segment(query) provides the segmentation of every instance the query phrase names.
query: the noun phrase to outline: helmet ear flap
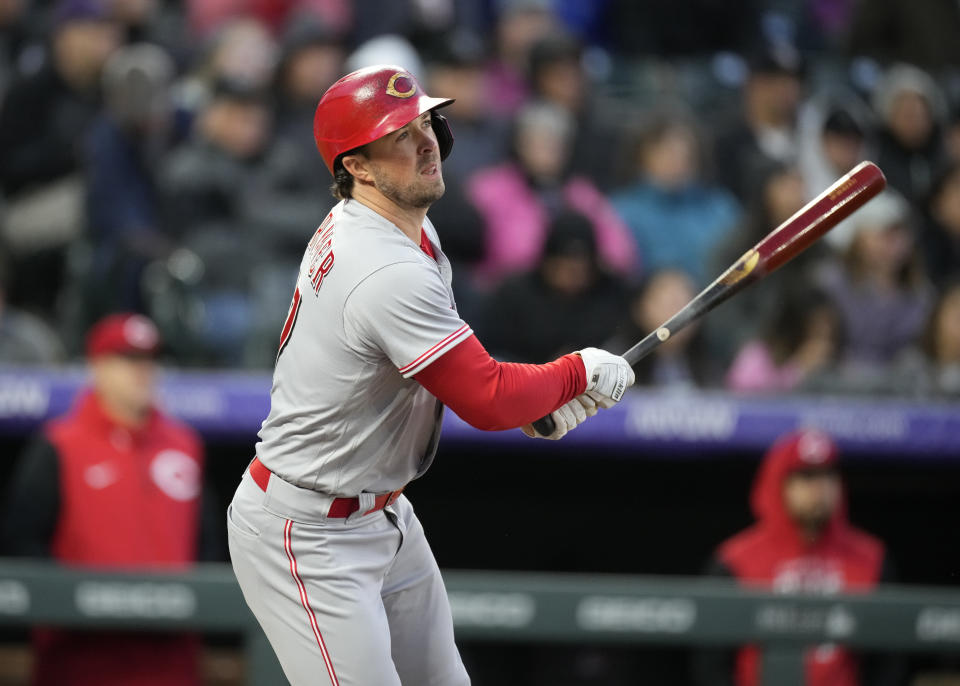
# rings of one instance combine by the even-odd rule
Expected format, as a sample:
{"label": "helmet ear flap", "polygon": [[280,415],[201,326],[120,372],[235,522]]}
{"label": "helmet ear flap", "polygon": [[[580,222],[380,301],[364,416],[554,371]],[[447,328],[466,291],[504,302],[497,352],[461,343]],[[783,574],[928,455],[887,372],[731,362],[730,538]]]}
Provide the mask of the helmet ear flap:
{"label": "helmet ear flap", "polygon": [[450,153],[454,142],[454,137],[452,131],[446,118],[435,111],[431,111],[431,124],[437,140],[440,159],[444,161]]}

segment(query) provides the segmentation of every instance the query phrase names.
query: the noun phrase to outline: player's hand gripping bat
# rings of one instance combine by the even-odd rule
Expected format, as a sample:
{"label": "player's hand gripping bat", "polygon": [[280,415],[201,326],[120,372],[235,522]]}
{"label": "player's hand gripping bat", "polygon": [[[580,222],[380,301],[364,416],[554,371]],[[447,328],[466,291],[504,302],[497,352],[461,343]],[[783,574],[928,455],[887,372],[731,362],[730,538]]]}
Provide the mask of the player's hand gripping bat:
{"label": "player's hand gripping bat", "polygon": [[[677,332],[702,316],[750,284],[763,278],[802,252],[823,235],[881,192],[886,187],[886,180],[881,170],[873,162],[863,161],[766,236],[671,318],[624,353],[623,357],[635,368],[638,362]],[[554,423],[549,414],[532,424],[541,436],[553,433]]]}

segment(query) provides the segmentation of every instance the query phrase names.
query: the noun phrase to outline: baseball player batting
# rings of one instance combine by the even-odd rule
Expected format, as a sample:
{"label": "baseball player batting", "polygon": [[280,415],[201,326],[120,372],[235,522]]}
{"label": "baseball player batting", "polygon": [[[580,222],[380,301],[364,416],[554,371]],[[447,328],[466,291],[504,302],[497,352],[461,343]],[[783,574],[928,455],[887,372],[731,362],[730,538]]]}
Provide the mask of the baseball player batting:
{"label": "baseball player batting", "polygon": [[614,405],[635,377],[624,358],[591,347],[542,365],[500,363],[492,359],[457,312],[451,287],[451,267],[426,211],[444,192],[441,161],[450,153],[454,139],[440,109],[452,100],[428,97],[410,73],[398,66],[377,66],[355,71],[333,84],[317,105],[313,129],[318,150],[334,178],[333,192],[340,200],[309,240],[280,342],[271,391],[271,410],[261,429],[255,455],[228,508],[229,546],[234,569],[246,601],[263,628],[293,686],[460,686],[471,683],[455,646],[450,610],[439,569],[403,487],[426,472],[436,453],[444,404],[477,429],[500,430],[522,427],[527,436],[539,437],[530,423],[549,414],[556,428],[544,438],[558,439],[601,408]]}

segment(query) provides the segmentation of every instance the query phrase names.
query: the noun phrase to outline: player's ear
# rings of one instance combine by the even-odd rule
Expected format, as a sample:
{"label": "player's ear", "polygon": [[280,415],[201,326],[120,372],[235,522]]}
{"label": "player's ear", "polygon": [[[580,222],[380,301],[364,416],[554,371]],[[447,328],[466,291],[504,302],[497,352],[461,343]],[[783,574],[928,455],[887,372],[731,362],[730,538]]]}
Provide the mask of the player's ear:
{"label": "player's ear", "polygon": [[355,179],[364,182],[372,182],[373,178],[370,171],[369,164],[369,160],[363,155],[358,153],[344,156],[341,160],[342,165]]}

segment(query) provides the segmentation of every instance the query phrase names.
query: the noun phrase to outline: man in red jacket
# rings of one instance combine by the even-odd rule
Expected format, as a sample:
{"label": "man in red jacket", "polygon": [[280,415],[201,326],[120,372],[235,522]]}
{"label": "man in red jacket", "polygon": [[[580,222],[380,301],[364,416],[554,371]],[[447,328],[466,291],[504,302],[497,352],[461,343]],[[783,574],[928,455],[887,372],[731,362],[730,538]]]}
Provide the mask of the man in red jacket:
{"label": "man in red jacket", "polygon": [[[191,429],[161,413],[154,405],[155,356],[160,342],[155,324],[141,315],[120,314],[107,317],[94,326],[86,339],[92,386],[80,394],[69,413],[48,423],[16,465],[7,499],[3,527],[5,554],[52,558],[67,566],[97,569],[183,569],[199,557],[215,556],[216,538],[201,544],[201,520],[215,522],[220,518],[202,516],[203,451],[199,438]],[[199,686],[199,642],[196,636],[166,634],[83,632],[42,629],[34,632],[34,686],[94,685],[101,686]]]}
{"label": "man in red jacket", "polygon": [[[863,591],[893,579],[883,543],[849,524],[843,485],[838,469],[838,448],[830,437],[816,430],[802,430],[782,436],[768,451],[760,467],[752,490],[751,505],[758,522],[720,545],[708,569],[711,575],[735,577],[742,585],[786,593],[837,593]],[[804,657],[807,686],[891,686],[900,682],[901,669],[900,660],[859,657],[839,645],[829,644],[810,647]],[[760,686],[760,649],[749,645],[734,653],[710,650],[698,653],[693,664],[697,683],[706,686]]]}

